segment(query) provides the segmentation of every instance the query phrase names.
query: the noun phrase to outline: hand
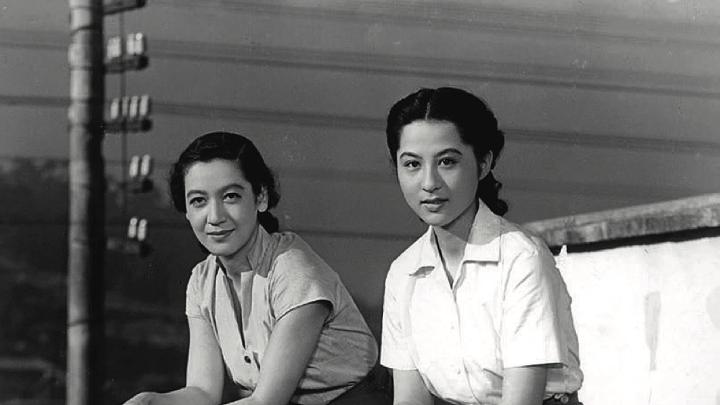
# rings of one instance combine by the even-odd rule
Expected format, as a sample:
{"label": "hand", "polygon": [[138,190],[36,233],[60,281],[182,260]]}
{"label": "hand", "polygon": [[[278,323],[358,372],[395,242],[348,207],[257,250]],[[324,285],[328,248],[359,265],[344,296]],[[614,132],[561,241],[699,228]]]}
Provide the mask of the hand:
{"label": "hand", "polygon": [[136,395],[124,403],[123,405],[153,405],[154,401],[158,396],[160,394],[153,392],[143,392]]}

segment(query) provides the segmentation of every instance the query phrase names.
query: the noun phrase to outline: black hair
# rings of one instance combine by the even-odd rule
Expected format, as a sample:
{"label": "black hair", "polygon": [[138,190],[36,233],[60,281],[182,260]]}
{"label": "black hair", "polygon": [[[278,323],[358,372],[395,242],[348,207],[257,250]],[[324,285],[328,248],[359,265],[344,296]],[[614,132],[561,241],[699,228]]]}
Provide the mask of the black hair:
{"label": "black hair", "polygon": [[491,170],[478,184],[475,198],[479,198],[497,215],[503,216],[508,210],[508,204],[498,196],[502,184],[494,178],[492,171],[504,145],[504,134],[499,128],[494,114],[483,100],[465,90],[449,87],[442,87],[437,89],[423,88],[405,97],[394,104],[388,113],[386,131],[387,143],[392,160],[396,167],[401,132],[406,125],[418,120],[445,121],[454,124],[463,142],[473,148],[474,154],[478,162],[482,162],[488,152],[492,152]]}
{"label": "black hair", "polygon": [[226,132],[211,132],[196,138],[181,154],[170,170],[169,179],[169,184],[172,201],[176,210],[182,213],[186,213],[184,180],[189,169],[195,162],[208,162],[215,159],[224,159],[236,162],[247,180],[251,184],[253,192],[257,197],[265,188],[268,198],[268,209],[264,212],[258,213],[258,222],[270,233],[278,231],[279,227],[279,220],[268,211],[279,203],[280,197],[275,177],[258,150],[252,142],[242,135]]}

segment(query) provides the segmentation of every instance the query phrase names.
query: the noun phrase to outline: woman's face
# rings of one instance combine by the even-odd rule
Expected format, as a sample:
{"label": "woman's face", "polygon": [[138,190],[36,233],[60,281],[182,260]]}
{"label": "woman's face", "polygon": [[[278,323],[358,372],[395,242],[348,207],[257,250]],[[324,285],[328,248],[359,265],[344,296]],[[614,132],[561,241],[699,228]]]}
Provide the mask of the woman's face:
{"label": "woman's face", "polygon": [[446,121],[430,121],[420,120],[411,123],[402,128],[397,154],[397,172],[399,183],[406,201],[413,211],[428,225],[450,229],[457,225],[469,228],[475,215],[476,192],[479,176],[478,163],[471,146],[463,143],[455,125]]}
{"label": "woman's face", "polygon": [[243,259],[247,253],[249,242],[255,234],[258,225],[257,212],[267,210],[267,197],[264,191],[259,196],[255,195],[250,184],[236,162],[224,159],[217,159],[206,162],[197,162],[191,165],[184,178],[186,216],[198,240],[207,250],[225,260]]}

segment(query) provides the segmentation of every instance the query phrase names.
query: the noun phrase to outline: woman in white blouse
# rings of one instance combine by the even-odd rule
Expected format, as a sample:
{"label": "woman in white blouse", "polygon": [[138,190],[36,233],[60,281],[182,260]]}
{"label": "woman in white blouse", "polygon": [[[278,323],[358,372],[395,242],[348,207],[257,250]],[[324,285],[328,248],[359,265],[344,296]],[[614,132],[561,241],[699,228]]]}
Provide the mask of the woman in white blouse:
{"label": "woman in white blouse", "polygon": [[398,101],[389,112],[386,130],[387,142],[405,200],[418,217],[428,225],[428,230],[393,262],[386,278],[380,363],[393,370],[394,404],[430,405],[435,397],[454,404],[578,404],[577,393],[583,377],[579,367],[578,343],[572,320],[569,295],[551,254],[543,242],[531,236],[518,226],[502,218],[508,207],[498,194],[501,185],[492,172],[504,144],[504,136],[493,113],[481,99],[463,90],[447,88],[422,89]]}

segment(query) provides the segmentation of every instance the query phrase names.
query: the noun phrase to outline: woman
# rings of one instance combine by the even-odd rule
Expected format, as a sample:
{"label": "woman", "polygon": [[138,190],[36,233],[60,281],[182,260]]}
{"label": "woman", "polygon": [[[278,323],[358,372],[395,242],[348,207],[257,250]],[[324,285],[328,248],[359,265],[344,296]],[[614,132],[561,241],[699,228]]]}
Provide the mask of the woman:
{"label": "woman", "polygon": [[381,364],[393,370],[394,403],[430,405],[434,396],[455,404],[522,404],[577,403],[577,393],[582,381],[578,355],[578,344],[570,310],[570,298],[550,252],[543,243],[501,217],[507,210],[507,204],[498,197],[500,184],[491,173],[505,141],[492,112],[482,100],[458,88],[420,89],[399,101],[389,111],[386,132],[388,146],[406,202],[419,218],[429,226],[428,231],[393,262],[386,279],[381,350]]}
{"label": "woman", "polygon": [[186,307],[190,336],[186,387],[167,393],[140,393],[130,400],[125,405],[154,404],[220,404],[225,370],[238,389],[240,399],[231,404],[344,404],[374,401],[368,380],[377,359],[377,345],[361,314],[336,273],[295,233],[277,232],[278,222],[268,211],[278,203],[279,197],[273,175],[252,142],[238,134],[215,132],[199,137],[187,147],[171,170],[170,186],[174,207],[185,215],[199,242],[210,254],[194,268],[187,287]]}

